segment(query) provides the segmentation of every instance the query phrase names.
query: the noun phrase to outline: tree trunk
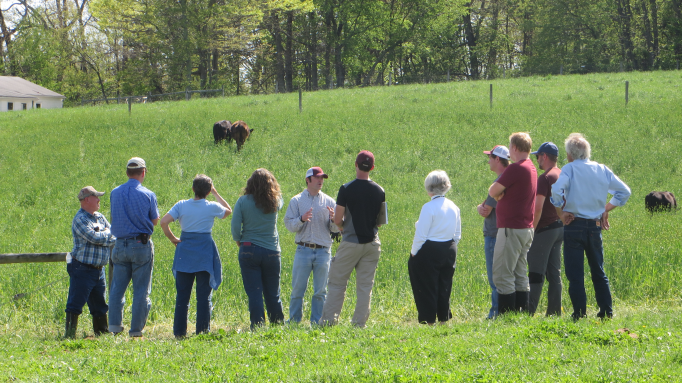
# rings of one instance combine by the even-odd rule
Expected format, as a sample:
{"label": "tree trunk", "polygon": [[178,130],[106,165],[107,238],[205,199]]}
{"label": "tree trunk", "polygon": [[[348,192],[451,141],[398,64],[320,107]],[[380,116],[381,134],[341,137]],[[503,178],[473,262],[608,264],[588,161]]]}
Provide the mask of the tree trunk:
{"label": "tree trunk", "polygon": [[314,11],[309,13],[310,35],[310,44],[309,48],[310,58],[311,84],[311,90],[318,90],[318,64],[317,49],[318,45],[317,28],[317,22]]}
{"label": "tree trunk", "polygon": [[634,48],[632,40],[631,26],[632,20],[632,14],[630,4],[630,0],[616,0],[617,13],[619,24],[619,31],[622,56],[628,62],[629,62],[633,69],[637,70],[638,68],[637,62],[634,55]]}
{"label": "tree trunk", "polygon": [[285,74],[286,92],[293,92],[293,11],[287,11],[286,14],[286,38],[285,61]]}
{"label": "tree trunk", "polygon": [[[463,16],[464,27],[465,31],[465,42],[469,49],[470,73],[472,79],[477,80],[479,77],[479,63],[477,54],[476,50],[477,42],[477,36],[474,31],[471,18],[471,10]],[[468,4],[471,6],[471,3]]]}
{"label": "tree trunk", "polygon": [[277,91],[280,93],[285,93],[284,68],[283,52],[281,31],[279,19],[276,11],[272,11],[272,32],[274,37],[275,49],[275,67],[276,77]]}

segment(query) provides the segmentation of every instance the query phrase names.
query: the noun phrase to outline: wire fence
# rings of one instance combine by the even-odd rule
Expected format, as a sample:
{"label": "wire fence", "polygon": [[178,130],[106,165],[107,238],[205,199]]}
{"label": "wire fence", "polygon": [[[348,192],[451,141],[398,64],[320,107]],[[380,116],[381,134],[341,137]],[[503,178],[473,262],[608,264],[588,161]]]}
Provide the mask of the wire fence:
{"label": "wire fence", "polygon": [[147,95],[129,96],[121,96],[110,98],[86,99],[81,99],[81,105],[89,104],[96,105],[99,103],[103,103],[116,102],[117,104],[124,103],[129,104],[134,102],[137,103],[144,103],[164,100],[178,100],[184,98],[185,100],[189,100],[193,94],[199,94],[203,97],[210,95],[218,95],[224,97],[225,93],[224,87],[220,89],[204,90],[192,90],[188,88],[184,91],[167,93],[153,94],[150,91]]}

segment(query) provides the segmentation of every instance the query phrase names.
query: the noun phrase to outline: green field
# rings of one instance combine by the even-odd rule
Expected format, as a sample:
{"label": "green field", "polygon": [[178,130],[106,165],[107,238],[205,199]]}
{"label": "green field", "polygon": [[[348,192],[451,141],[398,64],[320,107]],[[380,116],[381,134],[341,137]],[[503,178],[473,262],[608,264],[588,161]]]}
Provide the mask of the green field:
{"label": "green field", "polygon": [[[354,304],[354,282],[351,278],[340,327],[331,329],[273,327],[250,334],[247,299],[243,289],[229,219],[215,223],[214,234],[223,262],[223,283],[214,294],[213,334],[178,343],[171,335],[175,293],[172,272],[173,248],[159,228],[154,234],[155,260],[151,311],[144,343],[126,342],[125,337],[105,336],[98,340],[60,341],[68,284],[65,265],[47,263],[0,265],[0,372],[0,380],[165,380],[172,376],[184,380],[296,381],[413,380],[602,380],[677,380],[682,364],[679,281],[682,277],[680,231],[680,214],[649,215],[644,208],[644,196],[652,190],[668,190],[680,194],[682,183],[682,71],[522,78],[509,80],[337,90],[303,94],[303,112],[299,114],[297,94],[210,99],[133,105],[130,116],[125,105],[0,113],[0,218],[0,253],[61,252],[71,251],[71,220],[79,207],[76,192],[87,184],[105,192],[126,181],[124,165],[131,156],[144,157],[150,170],[144,185],[156,193],[163,216],[177,200],[191,198],[191,180],[198,172],[211,176],[222,196],[233,206],[253,169],[268,167],[278,179],[286,202],[305,187],[304,172],[310,166],[321,166],[330,176],[322,190],[335,197],[340,185],[354,178],[354,157],[361,148],[371,150],[377,158],[372,178],[386,189],[390,224],[381,228],[382,254],[373,291],[372,312],[366,331],[348,327]],[[615,319],[603,324],[592,319],[573,323],[569,319],[521,318],[491,322],[484,319],[490,302],[483,253],[482,218],[475,212],[493,178],[482,151],[507,142],[510,132],[529,131],[536,147],[544,141],[554,141],[560,148],[570,132],[582,132],[592,144],[592,158],[609,166],[633,190],[630,202],[610,215],[612,229],[604,233],[605,267],[612,284]],[[407,259],[419,211],[428,198],[422,187],[425,175],[433,169],[446,169],[454,186],[448,195],[461,209],[463,234],[459,247],[451,301],[454,318],[449,325],[435,329],[418,326],[407,270]],[[221,119],[244,120],[256,131],[239,154],[233,145],[213,145],[212,123]],[[282,246],[282,299],[288,309],[294,242],[282,223],[283,211],[278,224]],[[82,315],[78,336],[92,332],[88,315]],[[597,310],[588,286],[588,315],[593,318]],[[625,106],[624,81],[630,82],[630,102]],[[109,217],[108,194],[103,197],[101,211]],[[571,311],[565,282],[563,309]],[[489,83],[494,84],[494,106],[489,104]],[[627,327],[639,337],[613,331]],[[23,299],[11,300],[15,294],[29,292]],[[561,149],[560,166],[567,161]],[[127,308],[124,324],[131,319]]]}

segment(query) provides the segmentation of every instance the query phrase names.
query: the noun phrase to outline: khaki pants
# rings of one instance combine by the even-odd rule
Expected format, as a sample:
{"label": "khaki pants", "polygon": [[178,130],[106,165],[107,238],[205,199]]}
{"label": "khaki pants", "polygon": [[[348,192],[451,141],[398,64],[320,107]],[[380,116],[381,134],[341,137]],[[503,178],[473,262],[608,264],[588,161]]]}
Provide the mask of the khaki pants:
{"label": "khaki pants", "polygon": [[344,241],[339,245],[335,257],[332,258],[328,277],[328,292],[319,324],[326,325],[338,323],[344,300],[348,282],[354,268],[356,272],[356,305],[352,323],[360,327],[364,327],[369,317],[371,296],[374,278],[381,251],[379,240],[370,243],[360,244]]}
{"label": "khaki pants", "polygon": [[499,228],[496,240],[493,259],[493,281],[499,294],[507,295],[519,291],[525,292],[529,291],[529,282],[527,274],[527,253],[532,243],[534,235],[534,228],[520,229]]}

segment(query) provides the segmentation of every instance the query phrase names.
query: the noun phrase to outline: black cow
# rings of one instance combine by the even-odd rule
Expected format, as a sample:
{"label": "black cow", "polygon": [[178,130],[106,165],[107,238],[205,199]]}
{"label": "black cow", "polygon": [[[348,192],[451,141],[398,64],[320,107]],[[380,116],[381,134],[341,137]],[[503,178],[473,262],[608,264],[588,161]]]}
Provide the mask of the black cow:
{"label": "black cow", "polygon": [[645,198],[645,206],[647,210],[651,213],[665,211],[670,211],[677,208],[676,200],[672,192],[666,192],[655,191],[648,194]]}
{"label": "black cow", "polygon": [[231,137],[236,140],[237,146],[237,150],[240,151],[241,147],[250,136],[254,129],[249,129],[247,124],[243,121],[239,120],[234,123],[231,128]]}
{"label": "black cow", "polygon": [[226,120],[222,120],[215,123],[213,127],[213,132],[215,144],[222,142],[223,140],[227,140],[228,143],[231,142],[231,122]]}

